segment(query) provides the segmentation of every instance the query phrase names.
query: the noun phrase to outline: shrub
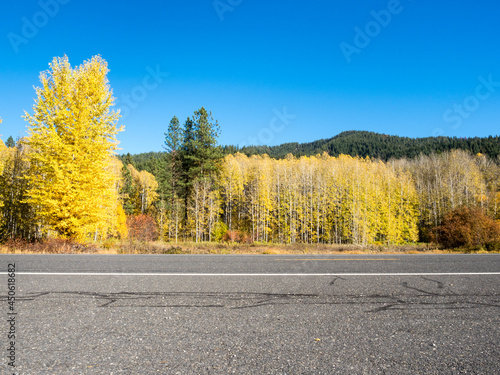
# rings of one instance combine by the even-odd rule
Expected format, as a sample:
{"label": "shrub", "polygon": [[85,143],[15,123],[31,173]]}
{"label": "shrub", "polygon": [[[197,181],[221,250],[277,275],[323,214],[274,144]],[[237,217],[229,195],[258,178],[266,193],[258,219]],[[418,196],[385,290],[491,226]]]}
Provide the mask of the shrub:
{"label": "shrub", "polygon": [[118,242],[116,238],[111,237],[102,242],[102,246],[104,249],[108,249],[108,250],[115,246]]}
{"label": "shrub", "polygon": [[253,241],[251,237],[248,233],[237,230],[230,230],[232,231],[227,230],[222,239],[226,242],[233,242],[249,244],[253,243]]}
{"label": "shrub", "polygon": [[68,254],[89,253],[96,253],[98,250],[94,244],[83,244],[69,239],[53,238],[49,238],[38,241],[31,241],[31,242],[21,239],[10,239],[4,244],[10,251],[14,252],[16,251],[34,253]]}
{"label": "shrub", "polygon": [[157,240],[159,236],[159,232],[158,225],[152,217],[145,215],[139,214],[141,215],[131,216],[127,218],[127,222],[128,234],[129,238],[141,241],[153,241]]}
{"label": "shrub", "polygon": [[248,244],[252,244],[253,242],[253,240],[251,236],[247,233],[241,233],[240,236],[240,243]]}
{"label": "shrub", "polygon": [[228,242],[239,242],[240,240],[240,232],[236,230],[227,230],[223,237],[223,241]]}
{"label": "shrub", "polygon": [[437,227],[434,233],[434,241],[448,248],[457,248],[461,247],[476,248],[485,248],[489,250],[499,249],[500,245],[500,224],[482,213],[480,209],[469,209],[465,207],[461,207],[453,210],[447,214],[444,218],[441,226]]}
{"label": "shrub", "polygon": [[224,239],[225,236],[228,230],[228,226],[224,223],[219,221],[215,223],[214,228],[212,232],[213,240],[217,242],[219,242]]}

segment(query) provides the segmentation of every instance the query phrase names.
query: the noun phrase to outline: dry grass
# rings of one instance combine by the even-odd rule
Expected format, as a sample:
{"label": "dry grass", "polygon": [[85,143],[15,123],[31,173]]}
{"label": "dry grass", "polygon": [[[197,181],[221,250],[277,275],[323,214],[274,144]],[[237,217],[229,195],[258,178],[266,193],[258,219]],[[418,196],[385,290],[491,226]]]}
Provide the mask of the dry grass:
{"label": "dry grass", "polygon": [[13,239],[9,240],[0,247],[0,253],[13,253],[20,254],[18,253],[39,254],[87,254],[98,253],[99,249],[95,244],[84,244],[73,241],[72,240],[51,238],[41,241],[30,242],[19,239]]}
{"label": "dry grass", "polygon": [[388,246],[374,245],[365,246],[355,245],[300,244],[288,244],[284,245],[276,244],[261,244],[257,243],[249,244],[227,243],[214,243],[204,242],[200,243],[188,242],[175,243],[157,242],[128,242],[116,243],[109,251],[115,250],[117,254],[262,254],[267,255],[292,254],[402,254],[446,253],[446,250],[440,250],[427,244],[397,245]]}
{"label": "dry grass", "polygon": [[97,244],[83,244],[68,240],[58,239],[49,239],[44,241],[31,243],[19,240],[11,240],[0,247],[0,253],[51,254],[255,254],[272,255],[289,254],[293,255],[306,254],[398,254],[465,253],[487,253],[483,250],[469,250],[465,249],[453,250],[440,249],[433,245],[428,244],[384,245],[370,245],[366,246],[356,245],[298,244],[265,244],[257,243],[249,244],[227,243],[210,243],[206,242],[200,243],[188,242],[176,243],[107,240]]}

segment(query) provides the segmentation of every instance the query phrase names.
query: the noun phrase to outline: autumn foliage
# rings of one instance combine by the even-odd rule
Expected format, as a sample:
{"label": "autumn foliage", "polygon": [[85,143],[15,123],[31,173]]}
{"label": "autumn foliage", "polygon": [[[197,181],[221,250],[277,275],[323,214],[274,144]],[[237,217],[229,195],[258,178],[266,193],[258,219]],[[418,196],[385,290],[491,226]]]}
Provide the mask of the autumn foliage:
{"label": "autumn foliage", "polygon": [[130,239],[142,241],[154,241],[158,239],[159,233],[159,229],[157,224],[154,219],[150,216],[141,214],[137,215],[128,217],[127,222],[128,234]]}
{"label": "autumn foliage", "polygon": [[145,246],[144,241],[154,240],[241,243],[389,245],[436,241],[448,248],[461,247],[500,248],[500,159],[458,150],[387,161],[333,153],[331,149],[315,156],[302,156],[298,150],[279,159],[265,155],[248,155],[218,146],[219,125],[203,106],[182,125],[174,116],[165,135],[165,152],[117,157],[120,112],[113,109],[115,99],[107,78],[108,68],[105,60],[97,56],[73,68],[66,56],[53,59],[47,71],[41,73],[32,112],[23,116],[28,123],[28,136],[14,143],[12,139],[5,144],[0,140],[0,241],[20,239],[52,247],[61,252],[75,250],[65,241],[92,242],[132,239],[126,246]]}
{"label": "autumn foliage", "polygon": [[222,239],[224,242],[241,243],[249,244],[253,242],[253,241],[249,234],[241,231],[235,230],[228,230],[224,235]]}
{"label": "autumn foliage", "polygon": [[115,187],[118,176],[113,173],[113,155],[117,147],[116,134],[123,129],[117,126],[119,113],[110,109],[115,102],[107,79],[108,70],[106,61],[97,56],[77,67],[71,67],[68,57],[54,58],[49,70],[40,74],[41,87],[36,88],[36,97],[32,114],[24,114],[28,124],[28,137],[23,141],[31,150],[29,157],[30,170],[28,175],[29,183],[28,202],[37,208],[37,221],[45,228],[55,231],[58,236],[82,240],[91,236],[95,239],[104,236],[114,225],[118,196]]}
{"label": "autumn foliage", "polygon": [[500,248],[500,224],[487,216],[479,209],[470,209],[466,207],[460,207],[450,212],[444,217],[442,225],[436,228],[435,233],[435,241],[448,248],[457,248],[461,247],[474,248],[485,248],[489,250]]}

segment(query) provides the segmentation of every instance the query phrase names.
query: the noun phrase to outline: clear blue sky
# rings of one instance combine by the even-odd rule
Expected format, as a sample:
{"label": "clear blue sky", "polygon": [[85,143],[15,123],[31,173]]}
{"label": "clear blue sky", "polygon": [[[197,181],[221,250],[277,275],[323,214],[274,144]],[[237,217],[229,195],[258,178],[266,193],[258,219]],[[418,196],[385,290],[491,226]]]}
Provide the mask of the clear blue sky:
{"label": "clear blue sky", "polygon": [[[345,130],[367,130],[404,136],[423,137],[440,134],[463,137],[499,135],[500,105],[500,2],[496,0],[476,2],[463,0],[447,1],[416,0],[362,1],[342,0],[330,1],[196,0],[160,1],[147,0],[139,1],[54,0],[3,1],[0,20],[0,115],[5,121],[0,127],[2,139],[25,134],[26,124],[22,118],[23,110],[31,110],[40,71],[46,70],[53,57],[67,54],[73,66],[99,53],[108,62],[110,84],[126,116],[121,121],[127,129],[119,135],[123,154],[161,150],[165,131],[174,114],[182,121],[202,106],[212,111],[221,126],[220,144],[305,142],[331,137]],[[151,72],[159,71],[156,82],[151,76]]]}

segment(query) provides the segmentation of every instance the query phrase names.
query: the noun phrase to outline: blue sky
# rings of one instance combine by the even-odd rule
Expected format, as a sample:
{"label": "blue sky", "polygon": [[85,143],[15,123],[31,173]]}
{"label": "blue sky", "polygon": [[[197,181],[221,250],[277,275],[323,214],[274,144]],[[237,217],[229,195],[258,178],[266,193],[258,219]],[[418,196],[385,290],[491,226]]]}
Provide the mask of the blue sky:
{"label": "blue sky", "polygon": [[118,136],[124,154],[161,150],[165,131],[174,114],[183,121],[201,106],[211,110],[221,126],[220,144],[279,144],[287,142],[304,142],[331,137],[345,130],[364,130],[414,137],[441,135],[464,137],[498,135],[500,114],[500,2],[493,0],[478,2],[461,0],[442,2],[426,0],[356,1],[348,0],[324,1],[199,0],[158,1],[28,0],[3,2],[0,17],[0,116],[4,121],[0,128],[1,139],[25,135],[26,123],[21,117],[24,110],[31,111],[39,74],[55,56],[67,55],[74,66],[98,54],[108,61],[110,83],[124,116],[120,121],[127,129]]}

